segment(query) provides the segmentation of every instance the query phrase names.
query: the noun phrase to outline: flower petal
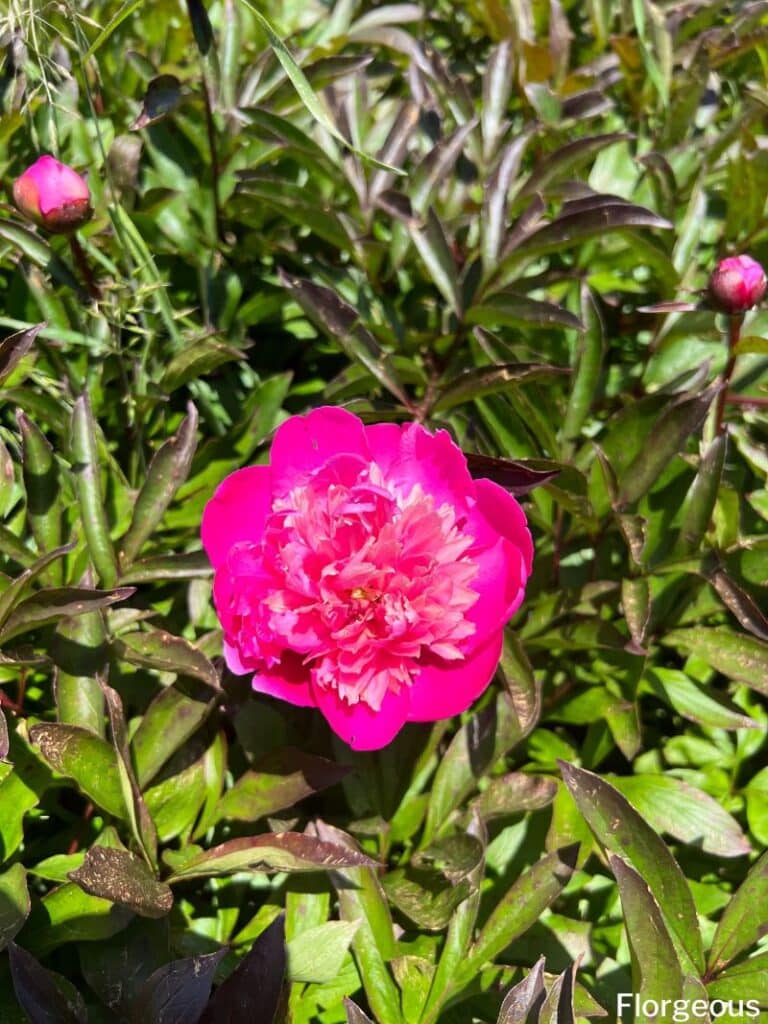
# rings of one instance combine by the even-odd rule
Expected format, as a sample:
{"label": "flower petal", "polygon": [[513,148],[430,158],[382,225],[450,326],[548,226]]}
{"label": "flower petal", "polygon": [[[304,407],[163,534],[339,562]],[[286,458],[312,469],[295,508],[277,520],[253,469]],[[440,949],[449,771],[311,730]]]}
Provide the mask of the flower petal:
{"label": "flower petal", "polygon": [[252,684],[254,690],[286,701],[297,706],[313,706],[315,702],[309,680],[309,675],[300,658],[290,653],[284,654],[280,662],[267,671],[262,670],[253,675]]}
{"label": "flower petal", "polygon": [[359,418],[341,408],[331,407],[319,407],[305,416],[294,416],[283,423],[276,432],[271,449],[270,462],[274,495],[283,495],[304,475],[322,465],[335,454],[353,454],[369,459],[363,424]]}
{"label": "flower petal", "polygon": [[484,516],[497,532],[509,540],[521,550],[526,570],[526,576],[530,575],[533,557],[533,543],[524,512],[515,498],[499,485],[488,479],[482,478],[475,481],[476,493],[479,508]]}
{"label": "flower petal", "polygon": [[[401,428],[394,428],[389,423],[367,428],[366,433],[373,458],[381,468],[387,482],[395,484],[406,496],[416,484],[420,484],[425,493],[433,496],[436,508],[446,503],[454,505],[463,511],[474,494],[474,482],[469,473],[465,456],[445,430],[438,430],[434,435],[418,424],[413,423]],[[399,438],[394,432],[399,429]]]}
{"label": "flower petal", "polygon": [[242,541],[259,542],[272,502],[272,493],[270,467],[259,465],[238,470],[223,480],[204,509],[201,529],[202,543],[214,568],[218,568],[224,561],[233,545]]}
{"label": "flower petal", "polygon": [[425,722],[451,717],[466,710],[484,691],[493,677],[501,656],[503,641],[503,630],[498,630],[478,649],[463,662],[442,662],[425,665],[413,683],[410,692],[410,709],[407,720]]}
{"label": "flower petal", "polygon": [[387,745],[400,730],[407,720],[409,707],[409,691],[404,688],[398,693],[390,691],[385,695],[380,709],[376,712],[364,701],[351,705],[340,699],[335,691],[313,686],[315,703],[335,733],[354,750],[363,751],[378,749]]}

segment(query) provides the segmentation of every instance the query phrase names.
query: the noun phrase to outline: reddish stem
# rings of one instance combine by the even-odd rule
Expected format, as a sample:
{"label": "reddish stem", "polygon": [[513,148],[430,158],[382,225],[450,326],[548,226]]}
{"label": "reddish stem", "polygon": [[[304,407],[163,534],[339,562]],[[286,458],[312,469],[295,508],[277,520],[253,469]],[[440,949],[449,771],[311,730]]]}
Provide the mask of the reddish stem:
{"label": "reddish stem", "polygon": [[722,390],[717,394],[715,410],[715,434],[720,435],[725,431],[724,418],[724,412],[727,389],[730,383],[736,360],[736,347],[739,341],[743,318],[743,313],[730,316],[728,336],[728,343],[729,353],[727,362],[722,375]]}
{"label": "reddish stem", "polygon": [[98,302],[102,297],[102,292],[96,280],[94,273],[87,256],[83,248],[74,233],[69,235],[70,248],[72,253],[73,258],[82,278],[89,296]]}

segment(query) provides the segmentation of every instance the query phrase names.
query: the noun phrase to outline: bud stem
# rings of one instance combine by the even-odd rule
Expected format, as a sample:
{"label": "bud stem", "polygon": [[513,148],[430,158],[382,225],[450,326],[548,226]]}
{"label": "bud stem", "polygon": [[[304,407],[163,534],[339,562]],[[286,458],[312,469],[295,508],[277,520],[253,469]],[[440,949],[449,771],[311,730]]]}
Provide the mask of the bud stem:
{"label": "bud stem", "polygon": [[727,390],[731,380],[736,360],[736,347],[739,341],[743,322],[743,314],[732,314],[729,319],[728,342],[728,359],[722,374],[722,388],[716,397],[715,414],[715,436],[725,433],[724,412]]}
{"label": "bud stem", "polygon": [[83,280],[86,289],[90,297],[97,301],[101,300],[102,294],[87,256],[82,246],[76,237],[74,233],[69,235],[70,248],[73,258]]}

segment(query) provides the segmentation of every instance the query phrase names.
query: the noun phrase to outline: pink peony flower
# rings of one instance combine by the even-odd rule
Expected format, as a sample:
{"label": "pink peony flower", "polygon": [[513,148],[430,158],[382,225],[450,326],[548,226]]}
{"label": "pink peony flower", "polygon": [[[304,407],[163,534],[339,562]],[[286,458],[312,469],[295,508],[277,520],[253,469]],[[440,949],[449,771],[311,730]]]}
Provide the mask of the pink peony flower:
{"label": "pink peony flower", "polygon": [[726,258],[719,262],[710,278],[709,287],[710,294],[716,306],[724,312],[732,314],[744,313],[761,301],[765,294],[767,282],[765,273],[761,265],[749,256],[741,255]]}
{"label": "pink peony flower", "polygon": [[13,183],[13,196],[15,204],[24,215],[54,233],[73,231],[89,220],[92,214],[89,189],[84,179],[71,168],[48,155],[43,155]]}
{"label": "pink peony flower", "polygon": [[515,499],[489,479],[472,480],[463,454],[444,430],[432,434],[416,423],[367,425],[341,408],[324,407],[282,423],[273,440],[270,465],[241,469],[224,480],[203,512],[202,541],[215,570],[214,600],[224,632],[226,664],[237,674],[253,673],[253,689],[304,706],[316,706],[341,738],[359,751],[386,746],[407,721],[432,721],[461,713],[484,691],[496,670],[502,647],[503,627],[521,603],[534,552],[525,516]]}

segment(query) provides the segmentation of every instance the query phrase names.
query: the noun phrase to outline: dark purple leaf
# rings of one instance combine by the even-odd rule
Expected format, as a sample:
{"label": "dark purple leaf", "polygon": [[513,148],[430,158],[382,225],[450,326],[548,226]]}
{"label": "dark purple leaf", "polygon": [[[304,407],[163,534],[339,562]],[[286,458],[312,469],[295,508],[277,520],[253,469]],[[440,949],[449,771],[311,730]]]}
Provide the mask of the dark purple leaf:
{"label": "dark purple leaf", "polygon": [[135,1004],[132,1017],[134,1024],[197,1024],[208,1003],[214,975],[219,962],[227,954],[227,949],[222,949],[214,953],[196,956],[174,961],[160,968],[152,974],[143,987]]}
{"label": "dark purple leaf", "polygon": [[487,327],[531,325],[545,328],[555,326],[581,331],[585,328],[580,319],[564,308],[555,304],[529,298],[528,296],[508,291],[496,293],[480,304],[474,306],[467,310],[465,318],[467,322]]}
{"label": "dark purple leaf", "polygon": [[525,1024],[529,1014],[533,1007],[541,1003],[544,995],[544,966],[545,960],[542,955],[524,979],[508,991],[502,1004],[496,1024]]}
{"label": "dark purple leaf", "polygon": [[9,751],[9,737],[6,719],[1,709],[0,712],[0,760],[5,760]]}
{"label": "dark purple leaf", "polygon": [[0,341],[0,383],[6,378],[31,348],[37,335],[46,325],[45,321],[30,328],[13,333]]}
{"label": "dark purple leaf", "polygon": [[278,1010],[286,967],[284,914],[280,914],[258,937],[248,953],[235,970],[216,991],[207,1007],[199,1024],[273,1024]]}
{"label": "dark purple leaf", "polygon": [[446,409],[488,394],[497,393],[542,377],[569,373],[568,368],[536,363],[508,363],[473,368],[458,374],[439,395],[434,403],[433,410]]}
{"label": "dark purple leaf", "polygon": [[465,453],[470,473],[474,479],[488,478],[518,496],[525,495],[536,487],[544,484],[558,476],[562,468],[556,463],[550,464],[553,468],[542,468],[543,460],[527,461],[511,460],[473,453]]}
{"label": "dark purple leaf", "polygon": [[347,1024],[373,1024],[373,1021],[349,998],[345,996],[344,1003]]}
{"label": "dark purple leaf", "polygon": [[20,1006],[26,1014],[31,1024],[85,1024],[87,1017],[86,1009],[81,996],[70,986],[67,994],[57,983],[53,974],[42,967],[32,955],[14,943],[10,943],[8,947],[12,980],[16,997]]}
{"label": "dark purple leaf", "polygon": [[206,8],[202,0],[187,0],[188,13],[196,44],[201,54],[206,55],[213,44],[213,31]]}
{"label": "dark purple leaf", "polygon": [[153,79],[149,82],[144,98],[141,112],[130,126],[130,131],[137,131],[157,122],[162,119],[178,107],[181,101],[181,82],[173,75],[164,74]]}

